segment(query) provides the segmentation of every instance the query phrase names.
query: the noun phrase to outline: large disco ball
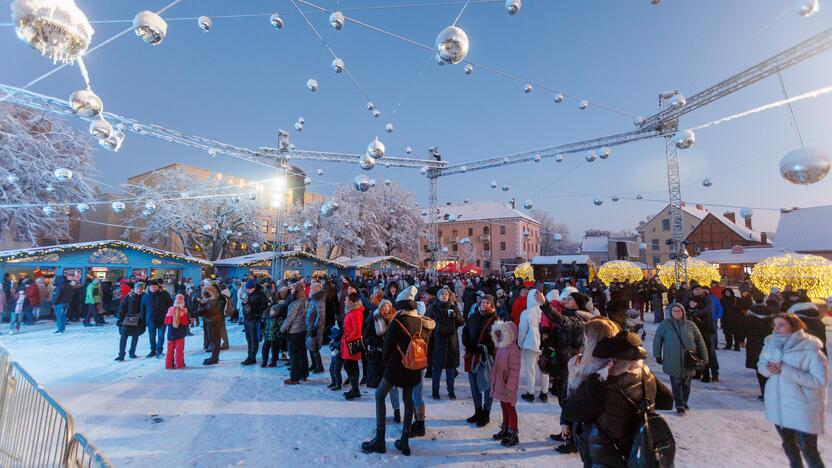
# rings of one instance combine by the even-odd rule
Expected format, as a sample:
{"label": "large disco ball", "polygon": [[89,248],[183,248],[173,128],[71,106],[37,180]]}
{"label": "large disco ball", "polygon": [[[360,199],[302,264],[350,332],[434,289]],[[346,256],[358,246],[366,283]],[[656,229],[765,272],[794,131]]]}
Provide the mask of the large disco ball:
{"label": "large disco ball", "polygon": [[532,200],[528,199],[527,198],[524,202],[524,205],[523,205],[526,210],[530,210],[533,208],[533,204]]}
{"label": "large disco ball", "polygon": [[212,27],[212,23],[213,25],[211,18],[207,16],[200,16],[198,19],[198,26],[205,32],[209,32]]}
{"label": "large disco ball", "polygon": [[89,128],[89,132],[98,139],[100,140],[108,138],[112,135],[113,131],[112,125],[107,121],[103,119],[97,119],[92,121]]}
{"label": "large disco ball", "polygon": [[126,207],[124,203],[120,201],[116,201],[111,204],[111,208],[115,213],[119,213],[123,212]]}
{"label": "large disco ball", "polygon": [[345,17],[341,11],[335,11],[330,15],[329,20],[330,24],[334,29],[339,31],[342,30],[345,24]]}
{"label": "large disco ball", "polygon": [[88,50],[94,31],[85,15],[72,0],[15,0],[12,4],[12,20],[16,28],[17,36],[45,56],[50,58],[55,62],[71,63],[80,58]]}
{"label": "large disco ball", "polygon": [[72,171],[66,168],[57,168],[53,173],[54,177],[61,182],[67,181],[71,179],[73,175]]}
{"label": "large disco ball", "polygon": [[798,11],[799,15],[805,17],[809,17],[813,15],[820,9],[819,0],[799,0],[798,5]]}
{"label": "large disco ball", "polygon": [[373,157],[368,154],[364,154],[361,158],[359,164],[360,168],[368,171],[373,169],[376,165],[376,161]]}
{"label": "large disco ball", "polygon": [[280,14],[278,13],[273,13],[270,17],[270,23],[274,29],[278,30],[283,28],[282,27],[284,26],[284,22]]}
{"label": "large disco ball", "polygon": [[739,214],[741,218],[746,219],[751,219],[753,216],[753,212],[752,208],[744,207],[739,210]]}
{"label": "large disco ball", "polygon": [[331,63],[331,66],[335,72],[336,73],[341,73],[345,70],[345,65],[343,60],[339,58],[335,58]]}
{"label": "large disco ball", "polygon": [[593,200],[594,205],[599,206],[603,204],[603,199],[602,199],[599,197],[595,197]]}
{"label": "large disco ball", "polygon": [[789,182],[796,184],[805,185],[816,183],[825,178],[829,171],[831,163],[829,155],[823,150],[816,148],[801,148],[790,152],[784,156],[780,162],[780,172],[782,177]]}
{"label": "large disco ball", "polygon": [[367,154],[373,158],[379,159],[383,157],[385,153],[385,147],[383,143],[376,136],[373,141],[368,144],[367,149]]}
{"label": "large disco ball", "polygon": [[436,37],[435,44],[437,55],[444,63],[455,64],[463,60],[467,54],[469,49],[469,41],[467,35],[461,28],[454,26],[448,26],[441,31]]}
{"label": "large disco ball", "polygon": [[513,16],[517,14],[520,10],[522,6],[522,0],[506,0],[505,7],[508,13]]}
{"label": "large disco ball", "polygon": [[133,20],[133,28],[136,35],[146,43],[152,45],[158,45],[164,40],[167,30],[167,23],[159,15],[154,12],[145,10],[138,13]]}
{"label": "large disco ball", "polygon": [[306,84],[307,88],[310,92],[316,92],[318,89],[318,83],[316,79],[309,79]]}
{"label": "large disco ball", "polygon": [[589,153],[585,156],[586,161],[588,162],[592,162],[596,160],[596,154],[593,150],[593,152]]}
{"label": "large disco ball", "polygon": [[694,145],[696,139],[695,134],[692,130],[684,130],[676,134],[674,139],[676,147],[680,149],[688,149]]}
{"label": "large disco ball", "polygon": [[369,177],[363,174],[360,174],[355,177],[353,181],[353,185],[356,190],[360,192],[367,192],[370,188]]}
{"label": "large disco ball", "polygon": [[493,189],[497,187],[498,185],[496,181],[491,181],[490,183],[490,187]]}
{"label": "large disco ball", "polygon": [[99,115],[103,110],[103,103],[99,97],[90,90],[86,89],[75,91],[69,98],[69,104],[73,112],[74,113],[82,117],[90,118]]}

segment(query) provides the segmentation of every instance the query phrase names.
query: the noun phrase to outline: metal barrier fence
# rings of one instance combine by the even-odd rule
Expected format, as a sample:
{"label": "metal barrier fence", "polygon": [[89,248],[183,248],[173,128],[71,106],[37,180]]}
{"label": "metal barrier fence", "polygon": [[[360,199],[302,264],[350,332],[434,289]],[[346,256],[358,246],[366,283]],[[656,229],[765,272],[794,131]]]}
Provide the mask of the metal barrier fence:
{"label": "metal barrier fence", "polygon": [[33,379],[19,364],[14,362],[8,352],[0,345],[0,467],[64,467],[68,466],[103,467],[112,466],[93,444],[89,443],[83,435],[74,433],[74,424],[72,416]]}

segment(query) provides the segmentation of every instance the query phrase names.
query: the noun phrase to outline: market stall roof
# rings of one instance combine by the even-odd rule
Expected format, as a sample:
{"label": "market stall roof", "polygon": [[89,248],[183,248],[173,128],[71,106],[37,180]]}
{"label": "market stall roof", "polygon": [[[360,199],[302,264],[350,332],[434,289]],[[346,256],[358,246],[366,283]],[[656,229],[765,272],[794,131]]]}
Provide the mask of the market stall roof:
{"label": "market stall roof", "polygon": [[609,236],[590,236],[583,238],[580,249],[581,253],[608,253],[609,249]]}
{"label": "market stall roof", "polygon": [[347,257],[340,257],[336,260],[347,268],[364,268],[379,262],[385,261],[389,261],[397,263],[409,269],[417,269],[417,266],[404,260],[394,256],[386,256],[364,257],[360,256],[351,258]]}
{"label": "market stall roof", "polygon": [[457,268],[455,263],[449,263],[444,266],[438,269],[437,271],[441,273],[459,273],[460,270]]}
{"label": "market stall roof", "polygon": [[726,249],[708,250],[704,251],[699,255],[693,258],[701,259],[709,263],[724,264],[755,264],[766,258],[774,256],[780,255],[786,251],[780,247],[735,247],[732,249]]}
{"label": "market stall roof", "polygon": [[829,234],[832,230],[832,205],[787,210],[782,210],[774,240],[776,247],[797,252],[817,252],[832,251],[832,238]]}
{"label": "market stall roof", "polygon": [[[270,251],[265,251],[247,255],[222,259],[213,262],[213,266],[222,266],[239,267],[250,266],[260,262],[272,261],[274,257],[274,252]],[[334,266],[338,268],[345,268],[344,264],[335,261],[329,260],[298,250],[280,252],[279,255],[284,258],[289,258],[298,256],[312,259],[316,261]]]}
{"label": "market stall roof", "polygon": [[573,261],[577,264],[588,264],[591,260],[588,255],[561,255],[559,256],[535,256],[531,261],[531,265],[552,265],[557,264],[559,260],[566,265],[571,264]]}
{"label": "market stall roof", "polygon": [[482,268],[476,266],[472,264],[469,264],[464,266],[459,270],[463,273],[469,273],[482,274],[483,271]]}
{"label": "market stall roof", "polygon": [[113,248],[128,248],[146,252],[159,256],[172,258],[197,263],[205,266],[209,266],[213,263],[204,259],[194,257],[124,241],[118,240],[103,240],[96,241],[47,246],[33,247],[31,248],[0,251],[0,261],[7,261],[25,257],[52,254],[52,253],[71,252],[97,249],[106,247]]}

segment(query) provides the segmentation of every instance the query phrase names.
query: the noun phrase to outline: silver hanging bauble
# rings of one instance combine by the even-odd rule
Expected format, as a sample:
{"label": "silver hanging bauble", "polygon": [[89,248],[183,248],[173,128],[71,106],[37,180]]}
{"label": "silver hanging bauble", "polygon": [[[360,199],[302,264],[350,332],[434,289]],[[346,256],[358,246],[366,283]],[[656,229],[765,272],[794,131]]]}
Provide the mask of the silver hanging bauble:
{"label": "silver hanging bauble", "polygon": [[411,154],[413,150],[412,147],[408,146],[405,149],[406,154]]}
{"label": "silver hanging bauble", "polygon": [[52,184],[48,184],[45,186],[45,190],[50,193],[55,191],[53,190],[55,190],[53,185]]}
{"label": "silver hanging bauble", "polygon": [[81,9],[71,0],[50,1],[16,0],[12,3],[12,22],[16,27],[17,36],[44,55],[50,58],[55,62],[71,63],[83,56],[89,45],[94,31],[88,20]]}
{"label": "silver hanging bauble", "polygon": [[154,12],[145,10],[138,13],[133,20],[133,28],[136,35],[147,44],[154,45],[160,44],[165,38],[167,30],[167,24],[161,16]]}
{"label": "silver hanging bauble", "polygon": [[42,212],[47,216],[51,216],[53,215],[55,211],[53,207],[48,205],[47,205],[42,208]]}
{"label": "silver hanging bauble", "polygon": [[277,30],[282,29],[284,25],[284,21],[279,13],[273,13],[270,17],[270,23],[273,28]]}
{"label": "silver hanging bauble", "polygon": [[378,110],[374,110],[373,113],[373,117],[375,118],[379,118],[381,116],[381,112]]}
{"label": "silver hanging bauble", "polygon": [[154,211],[156,208],[156,204],[152,200],[149,200],[145,203],[144,208],[149,211]]}
{"label": "silver hanging bauble", "polygon": [[302,131],[304,127],[304,123],[300,121],[298,121],[294,123],[294,127],[297,132],[302,132]]}
{"label": "silver hanging bauble", "polygon": [[684,130],[677,133],[675,137],[675,144],[677,148],[682,149],[688,149],[694,145],[696,139],[693,130]]}
{"label": "silver hanging bauble", "polygon": [[318,168],[316,172],[319,176],[324,174],[324,173],[323,169]]}
{"label": "silver hanging bauble", "polygon": [[328,200],[323,203],[321,207],[320,212],[323,217],[330,217],[339,209],[339,205],[336,201],[332,200]]}
{"label": "silver hanging bauble", "polygon": [[385,129],[386,133],[393,133],[394,129],[394,125],[392,123],[388,123],[385,125]]}
{"label": "silver hanging bauble", "polygon": [[111,124],[107,121],[103,119],[96,119],[91,122],[89,129],[90,134],[91,134],[99,140],[109,138],[113,132],[113,128]]}
{"label": "silver hanging bauble", "polygon": [[114,213],[119,213],[123,212],[126,207],[124,203],[120,201],[116,201],[111,204],[111,207]]}
{"label": "silver hanging bauble", "polygon": [[599,197],[595,197],[593,200],[594,205],[599,206],[603,204],[603,199],[602,199]]}
{"label": "silver hanging bauble", "polygon": [[429,169],[428,168],[427,166],[422,166],[420,169],[420,173],[421,175],[425,175],[427,174]]}
{"label": "silver hanging bauble", "polygon": [[446,63],[442,57],[437,53],[434,57],[436,62],[439,66],[444,66]]}
{"label": "silver hanging bauble", "polygon": [[712,182],[709,178],[705,178],[704,180],[703,178],[702,185],[705,187],[710,187],[714,184]]}
{"label": "silver hanging bauble", "polygon": [[611,198],[612,201],[615,202],[619,201],[619,197],[617,195],[613,195]]}
{"label": "silver hanging bauble", "polygon": [[305,120],[303,116],[299,116],[296,121],[302,124],[305,124]]}
{"label": "silver hanging bauble", "polygon": [[385,179],[383,183],[384,183],[385,186],[390,186],[392,182],[391,181],[390,179]]}
{"label": "silver hanging bauble", "polygon": [[561,163],[564,159],[564,158],[562,154],[558,154],[557,156],[556,154],[555,160],[557,163]]}
{"label": "silver hanging bauble", "polygon": [[493,189],[497,187],[498,185],[499,184],[495,181],[491,181],[490,183],[490,187]]}
{"label": "silver hanging bauble", "polygon": [[818,11],[820,7],[819,0],[799,0],[797,4],[798,10],[798,15],[805,17],[809,17],[813,15]]}
{"label": "silver hanging bauble", "polygon": [[561,233],[555,233],[553,237],[554,241],[559,243],[560,242],[561,242],[563,238]]}
{"label": "silver hanging bauble", "polygon": [[90,209],[90,205],[86,203],[77,203],[75,207],[76,207],[77,211],[82,214],[86,213]]}
{"label": "silver hanging bauble", "polygon": [[502,160],[503,165],[504,164],[508,164],[509,163],[509,159],[508,157],[504,157]]}
{"label": "silver hanging bauble", "polygon": [[376,159],[382,158],[385,154],[385,147],[383,143],[376,136],[373,141],[368,144],[366,154]]}
{"label": "silver hanging bauble", "polygon": [[530,210],[533,208],[533,204],[532,200],[528,199],[527,198],[524,202],[524,205],[523,205],[526,210]]}
{"label": "silver hanging bauble", "polygon": [[533,90],[533,86],[530,84],[526,84],[524,87],[524,92],[527,93],[527,94],[532,92]]}
{"label": "silver hanging bauble", "polygon": [[376,179],[371,178],[369,181],[369,184],[371,188],[375,188],[377,186],[377,182]]}
{"label": "silver hanging bauble", "polygon": [[125,137],[123,132],[119,131],[116,131],[109,137],[105,139],[99,140],[99,144],[106,149],[114,152],[118,152],[122,145]]}
{"label": "silver hanging bauble", "polygon": [[637,200],[640,200],[644,198],[642,194],[637,194],[636,197]]}
{"label": "silver hanging bauble", "polygon": [[363,174],[359,174],[354,178],[353,183],[354,188],[360,192],[365,192],[370,189],[369,181],[369,177]]}
{"label": "silver hanging bauble", "polygon": [[744,207],[739,210],[739,214],[741,218],[746,219],[751,219],[753,216],[753,212],[752,208]]}
{"label": "silver hanging bauble", "polygon": [[307,88],[310,92],[316,92],[318,89],[318,84],[317,80],[313,79],[309,79],[306,84]]}
{"label": "silver hanging bauble", "polygon": [[421,216],[425,217],[428,216],[428,211],[423,209],[420,213],[421,215]]}
{"label": "silver hanging bauble", "polygon": [[593,151],[584,156],[587,162],[592,162],[596,160],[596,153]]}
{"label": "silver hanging bauble", "polygon": [[460,171],[463,173],[467,172],[468,168],[467,165],[463,165],[461,166],[460,167]]}
{"label": "silver hanging bauble", "polygon": [[471,75],[472,74],[474,70],[473,65],[469,64],[467,64],[464,69],[464,73],[467,75]]}
{"label": "silver hanging bauble", "polygon": [[308,186],[312,184],[312,178],[307,176],[307,177],[304,178],[304,185]]}
{"label": "silver hanging bauble", "polygon": [[367,109],[371,111],[375,109],[375,106],[373,102],[372,101],[368,101],[368,102],[366,105]]}
{"label": "silver hanging bauble", "polygon": [[463,203],[465,204],[469,204],[470,202],[470,200],[466,198],[467,199],[464,199]]}
{"label": "silver hanging bauble", "polygon": [[520,10],[522,6],[522,0],[506,0],[505,7],[508,13],[513,16],[517,14]]}
{"label": "silver hanging bauble", "polygon": [[250,201],[255,201],[257,197],[257,194],[254,192],[250,192],[247,196]]}
{"label": "silver hanging bauble", "polygon": [[605,160],[609,158],[611,154],[611,149],[608,147],[602,147],[599,153],[599,158],[603,160]]}
{"label": "silver hanging bauble", "polygon": [[57,168],[53,173],[54,177],[59,181],[62,182],[70,180],[73,176],[72,171],[66,168]]}
{"label": "silver hanging bauble", "polygon": [[339,31],[342,30],[345,24],[345,17],[342,12],[338,11],[334,11],[329,17],[329,21],[332,28]]}
{"label": "silver hanging bauble", "polygon": [[437,55],[444,62],[450,64],[456,64],[463,60],[467,54],[469,49],[469,41],[467,35],[461,28],[454,26],[448,26],[441,31],[437,36],[435,42],[435,47]]}
{"label": "silver hanging bauble", "polygon": [[308,234],[310,233],[314,226],[314,224],[309,220],[305,220],[302,226],[304,232]]}
{"label": "silver hanging bauble", "polygon": [[448,247],[446,246],[444,246],[440,249],[443,254],[447,254],[449,251]]}
{"label": "silver hanging bauble", "polygon": [[470,244],[470,238],[466,237],[462,238],[459,242],[461,245],[465,245]]}
{"label": "silver hanging bauble", "polygon": [[677,110],[683,108],[686,104],[686,98],[681,94],[677,93],[670,98],[669,103],[670,107]]}
{"label": "silver hanging bauble", "polygon": [[540,155],[535,155],[534,158],[534,162],[538,163],[542,160],[542,156]]}
{"label": "silver hanging bauble", "polygon": [[225,232],[226,236],[230,236],[233,235],[233,230],[229,229],[226,229]]}
{"label": "silver hanging bauble", "polygon": [[[290,143],[288,147],[289,150],[291,151],[295,149],[295,145],[292,143]],[[289,159],[288,155],[287,158],[288,159]]]}
{"label": "silver hanging bauble", "polygon": [[801,148],[792,151],[785,155],[780,162],[779,166],[781,175],[785,180],[791,183],[805,185],[816,183],[825,178],[830,169],[830,156],[824,151],[817,148]]}
{"label": "silver hanging bauble", "polygon": [[579,103],[579,109],[584,110],[588,108],[589,104],[590,103],[586,100],[581,100]]}
{"label": "silver hanging bauble", "polygon": [[639,127],[643,126],[646,121],[646,120],[643,116],[639,116],[635,118],[634,122],[634,126]]}
{"label": "silver hanging bauble", "polygon": [[657,5],[661,4],[662,0],[650,0],[652,5]]}
{"label": "silver hanging bauble", "polygon": [[208,155],[211,157],[216,157],[217,153],[217,152],[216,148],[209,148],[208,151]]}
{"label": "silver hanging bauble", "polygon": [[96,117],[103,111],[103,103],[99,97],[90,90],[86,89],[75,91],[70,97],[69,102],[71,110],[77,115],[87,118]]}
{"label": "silver hanging bauble", "polygon": [[235,194],[231,196],[231,202],[234,204],[238,204],[241,200],[240,196],[236,194]]}
{"label": "silver hanging bauble", "polygon": [[335,58],[331,63],[331,66],[335,73],[339,73],[339,74],[343,72],[345,68],[345,65],[343,60],[339,58]]}
{"label": "silver hanging bauble", "polygon": [[205,32],[209,32],[212,27],[212,23],[213,25],[211,18],[207,16],[200,16],[198,19],[198,26]]}
{"label": "silver hanging bauble", "polygon": [[564,97],[563,94],[559,93],[557,93],[554,97],[554,102],[557,104],[559,104],[563,102],[564,101]]}
{"label": "silver hanging bauble", "polygon": [[506,184],[507,185],[503,185],[501,188],[502,191],[507,192],[510,190],[510,186]]}

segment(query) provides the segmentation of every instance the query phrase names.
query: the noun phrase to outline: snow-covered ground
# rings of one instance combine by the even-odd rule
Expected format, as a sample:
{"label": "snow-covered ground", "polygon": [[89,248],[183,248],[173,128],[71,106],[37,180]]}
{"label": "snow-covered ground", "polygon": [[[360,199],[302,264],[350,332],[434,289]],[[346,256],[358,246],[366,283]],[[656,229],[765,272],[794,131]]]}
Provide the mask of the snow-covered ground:
{"label": "snow-covered ground", "polygon": [[[309,382],[296,386],[283,386],[288,368],[241,367],[246,348],[241,326],[228,324],[232,350],[222,353],[219,366],[203,367],[201,328],[186,340],[186,370],[168,371],[161,360],[142,358],[114,363],[119,336],[114,325],[86,329],[71,323],[65,336],[54,335],[51,322],[25,328],[20,335],[8,336],[4,324],[0,341],[24,367],[74,415],[77,429],[86,433],[102,449],[116,466],[132,465],[162,467],[203,466],[283,466],[325,463],[331,466],[361,466],[394,463],[403,466],[581,466],[578,455],[558,455],[546,436],[557,431],[558,406],[554,398],[548,404],[520,402],[518,406],[521,445],[507,450],[491,439],[501,417],[498,403],[492,410],[492,424],[481,430],[463,421],[474,412],[464,372],[457,380],[457,401],[444,399],[434,402],[426,390],[428,410],[427,437],[411,440],[412,457],[404,457],[392,446],[400,431],[400,425],[388,423],[386,455],[365,455],[359,451],[360,442],[370,437],[374,429],[373,391],[364,389],[361,400],[344,402],[341,393],[327,390],[328,374],[313,375]],[[693,411],[681,418],[668,411],[666,415],[677,439],[677,466],[740,467],[788,466],[775,429],[765,421],[754,372],[744,368],[745,352],[719,351],[722,382],[707,384],[694,381],[690,404]],[[832,462],[832,437],[823,435],[819,443],[823,458]],[[138,354],[143,357],[148,351],[147,334],[140,337]]]}

